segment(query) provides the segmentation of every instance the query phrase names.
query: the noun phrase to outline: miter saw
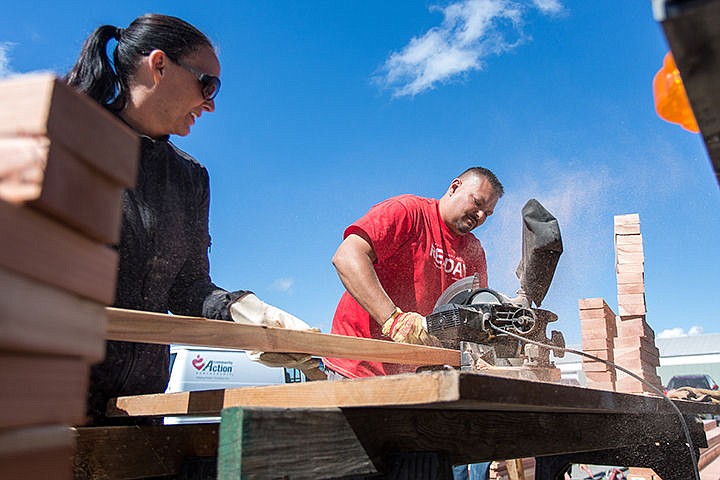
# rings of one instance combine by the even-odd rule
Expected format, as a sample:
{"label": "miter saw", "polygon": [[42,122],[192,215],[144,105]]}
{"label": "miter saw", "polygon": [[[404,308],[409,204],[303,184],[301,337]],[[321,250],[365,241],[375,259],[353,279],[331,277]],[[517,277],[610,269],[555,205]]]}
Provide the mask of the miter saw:
{"label": "miter saw", "polygon": [[[558,222],[536,199],[530,199],[522,209],[523,228],[522,247],[522,257],[516,273],[520,281],[520,289],[514,298],[489,288],[481,288],[477,275],[466,277],[454,283],[441,294],[431,314],[427,316],[428,332],[437,337],[445,348],[461,349],[462,355],[462,364],[465,369],[501,368],[506,371],[515,370],[519,367],[526,370],[547,371],[536,378],[542,380],[559,380],[559,372],[550,361],[549,350],[553,350],[556,357],[562,357],[565,344],[562,332],[552,331],[549,339],[545,336],[548,323],[557,321],[557,314],[538,308],[547,293],[562,251],[562,243]],[[542,343],[552,348],[545,348],[524,340]]]}

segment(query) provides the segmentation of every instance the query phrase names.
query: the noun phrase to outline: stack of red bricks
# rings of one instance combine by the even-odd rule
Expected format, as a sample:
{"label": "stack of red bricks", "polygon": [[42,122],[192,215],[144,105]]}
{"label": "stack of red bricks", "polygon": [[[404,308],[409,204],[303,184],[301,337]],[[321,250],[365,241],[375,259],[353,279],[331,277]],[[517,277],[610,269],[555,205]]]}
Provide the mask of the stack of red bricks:
{"label": "stack of red bricks", "polygon": [[[659,364],[659,352],[655,345],[655,334],[646,321],[646,309],[644,279],[644,256],[639,214],[620,215],[614,218],[615,233],[616,268],[618,292],[617,336],[614,347],[614,357],[615,363],[633,372],[659,389],[663,388],[656,369]],[[652,388],[625,373],[617,371],[616,391],[631,393],[657,393]]]}
{"label": "stack of red bricks", "polygon": [[[614,337],[616,337],[616,315],[602,298],[579,299],[579,313],[581,325],[582,347],[584,352],[609,362],[614,362]],[[614,368],[605,363],[583,357],[583,363],[582,367],[588,387],[615,391],[616,373]]]}
{"label": "stack of red bricks", "polygon": [[113,303],[118,257],[111,245],[118,242],[123,190],[135,183],[139,143],[132,131],[86,96],[78,93],[50,74],[20,77],[0,83],[0,281],[0,415],[0,478],[45,479],[71,479],[76,439],[70,426],[84,423],[89,366],[105,356],[105,306]]}

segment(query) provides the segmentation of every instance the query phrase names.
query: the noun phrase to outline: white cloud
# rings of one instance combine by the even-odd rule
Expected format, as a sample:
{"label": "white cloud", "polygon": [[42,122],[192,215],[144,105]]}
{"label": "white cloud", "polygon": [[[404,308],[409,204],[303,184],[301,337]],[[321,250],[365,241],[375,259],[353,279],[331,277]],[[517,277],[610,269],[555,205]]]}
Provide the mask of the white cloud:
{"label": "white cloud", "polygon": [[657,335],[657,338],[675,338],[689,336],[694,336],[701,335],[704,331],[703,327],[699,326],[691,326],[687,333],[686,333],[684,329],[680,327],[676,327],[671,329],[666,329],[661,332]]}
{"label": "white cloud", "polygon": [[559,13],[563,11],[563,7],[561,3],[557,0],[533,0],[533,4],[543,13],[548,14],[555,14]]}
{"label": "white cloud", "polygon": [[[378,83],[394,90],[393,96],[415,95],[432,88],[439,83],[447,82],[461,74],[483,68],[482,59],[493,54],[499,54],[515,48],[526,39],[522,31],[523,15],[527,10],[527,5],[511,0],[461,0],[443,8],[435,7],[431,9],[442,11],[444,18],[440,26],[432,28],[423,35],[412,39],[401,51],[392,53],[381,69],[381,73],[376,79]],[[559,12],[562,8],[558,0],[532,0],[531,5],[546,14]]]}
{"label": "white cloud", "polygon": [[14,73],[10,65],[10,50],[16,45],[11,42],[0,42],[0,78],[8,77],[14,74]]}
{"label": "white cloud", "polygon": [[277,291],[287,293],[291,293],[295,282],[294,278],[280,278],[273,281],[271,285],[271,289]]}

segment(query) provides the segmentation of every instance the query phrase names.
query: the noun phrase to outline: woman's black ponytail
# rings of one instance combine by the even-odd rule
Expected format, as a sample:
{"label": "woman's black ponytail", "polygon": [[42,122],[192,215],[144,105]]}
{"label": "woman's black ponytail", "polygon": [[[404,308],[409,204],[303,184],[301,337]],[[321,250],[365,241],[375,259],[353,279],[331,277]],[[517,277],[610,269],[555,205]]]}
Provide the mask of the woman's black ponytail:
{"label": "woman's black ponytail", "polygon": [[107,55],[107,48],[108,42],[116,37],[117,27],[105,25],[96,29],[86,40],[83,45],[78,59],[66,78],[67,83],[94,99],[101,104],[107,106],[115,99],[118,88],[118,77]]}
{"label": "woman's black ponytail", "polygon": [[[92,98],[113,112],[119,112],[125,107],[129,93],[129,86],[141,57],[156,49],[162,50],[172,58],[180,59],[196,51],[203,46],[212,47],[212,43],[204,34],[188,23],[178,18],[159,14],[147,14],[137,18],[125,29],[109,25],[99,26],[86,40],[77,61],[66,77],[66,82]],[[111,63],[107,53],[108,43],[113,39],[117,40]]]}

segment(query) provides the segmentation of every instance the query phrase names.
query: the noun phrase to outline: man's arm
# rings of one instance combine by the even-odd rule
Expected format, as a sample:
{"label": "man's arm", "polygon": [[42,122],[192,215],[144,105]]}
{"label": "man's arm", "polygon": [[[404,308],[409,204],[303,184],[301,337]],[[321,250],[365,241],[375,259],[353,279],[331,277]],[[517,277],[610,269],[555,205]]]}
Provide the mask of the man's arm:
{"label": "man's arm", "polygon": [[382,325],[394,312],[396,307],[382,286],[373,267],[376,257],[373,247],[367,240],[356,234],[350,234],[340,245],[332,258],[332,262],[343,284],[352,297],[363,307],[378,324]]}

